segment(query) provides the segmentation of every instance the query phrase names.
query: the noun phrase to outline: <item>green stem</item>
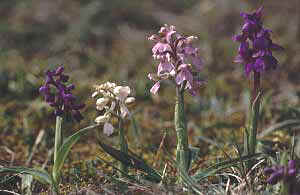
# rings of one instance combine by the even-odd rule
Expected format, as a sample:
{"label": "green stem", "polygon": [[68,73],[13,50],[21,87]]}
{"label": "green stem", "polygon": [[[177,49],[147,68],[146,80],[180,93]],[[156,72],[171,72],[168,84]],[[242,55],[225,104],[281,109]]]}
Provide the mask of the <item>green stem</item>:
{"label": "green stem", "polygon": [[[281,195],[289,195],[290,194],[289,191],[291,191],[290,187],[290,183],[286,181],[282,181],[281,184],[281,190],[280,191]],[[290,182],[292,183],[291,180]]]}
{"label": "green stem", "polygon": [[[259,118],[260,102],[261,96],[260,92],[261,88],[260,83],[260,74],[259,72],[254,72],[253,87],[253,88],[251,96],[250,111],[250,117],[249,124],[244,135],[244,151],[245,155],[251,155],[255,154],[256,150],[257,140],[257,131]],[[248,169],[253,165],[253,161],[248,161],[250,162],[246,164]]]}
{"label": "green stem", "polygon": [[[58,116],[56,118],[56,122],[55,137],[54,154],[54,165],[55,163],[56,162],[59,149],[62,143],[62,134],[61,130],[62,124],[62,117]],[[53,174],[53,178],[56,183],[59,183],[59,176],[60,174],[54,171],[53,170],[52,176]]]}
{"label": "green stem", "polygon": [[259,118],[260,102],[259,91],[260,93],[260,73],[258,72],[254,72],[254,86],[251,104],[252,106],[252,111],[251,109],[252,114],[251,129],[249,136],[249,138],[250,154],[254,154],[256,150],[257,141],[256,141],[258,122]]}
{"label": "green stem", "polygon": [[[126,153],[124,154],[128,154],[128,146],[125,136],[125,134],[123,126],[123,120],[120,116],[119,121],[119,136],[120,148],[121,152]],[[127,166],[122,163],[120,163],[120,170],[124,173],[128,174],[128,166]],[[121,175],[123,175],[122,172]]]}
{"label": "green stem", "polygon": [[[176,160],[178,164],[183,171],[188,172],[189,167],[190,163],[190,153],[189,149],[188,140],[187,128],[184,109],[184,91],[180,89],[179,85],[176,88],[176,94],[175,113],[174,120],[175,124],[175,128],[177,136],[177,145],[176,156]],[[178,180],[181,181],[181,180],[182,179]]]}

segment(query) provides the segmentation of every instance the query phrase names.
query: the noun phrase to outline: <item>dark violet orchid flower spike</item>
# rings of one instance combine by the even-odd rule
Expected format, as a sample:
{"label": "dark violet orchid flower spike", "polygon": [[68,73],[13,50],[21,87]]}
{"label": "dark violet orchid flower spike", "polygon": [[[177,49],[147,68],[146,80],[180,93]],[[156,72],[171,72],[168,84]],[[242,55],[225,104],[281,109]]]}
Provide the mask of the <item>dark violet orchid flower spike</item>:
{"label": "dark violet orchid flower spike", "polygon": [[296,178],[297,174],[299,174],[300,173],[296,166],[296,161],[294,160],[289,160],[288,165],[286,166],[274,166],[270,168],[265,168],[264,171],[265,174],[270,175],[268,179],[267,178],[267,183],[271,185],[274,185],[281,181],[282,181],[284,185],[288,187],[288,194],[299,195],[300,195],[300,192],[299,185]]}
{"label": "dark violet orchid flower spike", "polygon": [[[234,36],[233,40],[240,43],[238,50],[238,54],[233,62],[239,63],[244,65],[244,70],[247,77],[250,77],[251,73],[253,73],[253,86],[251,94],[251,108],[250,112],[251,120],[249,120],[249,124],[247,130],[248,133],[245,133],[245,142],[244,153],[247,155],[255,153],[256,149],[257,142],[256,138],[257,134],[260,105],[261,83],[261,74],[267,71],[274,69],[278,66],[278,62],[271,52],[274,50],[282,50],[283,48],[278,45],[273,43],[271,39],[271,30],[264,28],[262,20],[262,15],[263,7],[261,7],[252,13],[241,13],[242,18],[243,16],[244,22],[240,34]],[[275,172],[273,181],[280,176],[280,172]],[[252,160],[247,163],[247,167],[249,168],[254,165]]]}
{"label": "dark violet orchid flower spike", "polygon": [[250,14],[246,13],[241,13],[241,15],[244,19],[244,24],[242,27],[242,33],[234,36],[233,39],[235,41],[240,42],[240,46],[238,50],[238,55],[234,61],[234,62],[244,64],[245,68],[245,72],[248,77],[251,72],[255,72],[260,73],[273,69],[277,67],[278,63],[277,59],[272,55],[272,50],[282,50],[282,47],[272,42],[270,34],[272,31],[263,27],[263,24],[261,20],[263,7],[261,7],[254,12]]}
{"label": "dark violet orchid flower spike", "polygon": [[[57,116],[61,116],[64,112],[71,112],[72,115],[76,121],[80,122],[83,118],[82,114],[81,116],[80,110],[86,105],[82,104],[77,104],[75,103],[76,97],[70,92],[75,88],[75,84],[66,85],[66,83],[69,79],[68,75],[63,74],[64,70],[64,66],[59,66],[59,67],[52,71],[50,70],[46,71],[46,80],[44,85],[40,87],[39,92],[44,95],[45,100],[51,107],[55,108],[54,114]],[[55,93],[51,92],[51,87],[55,89]]]}

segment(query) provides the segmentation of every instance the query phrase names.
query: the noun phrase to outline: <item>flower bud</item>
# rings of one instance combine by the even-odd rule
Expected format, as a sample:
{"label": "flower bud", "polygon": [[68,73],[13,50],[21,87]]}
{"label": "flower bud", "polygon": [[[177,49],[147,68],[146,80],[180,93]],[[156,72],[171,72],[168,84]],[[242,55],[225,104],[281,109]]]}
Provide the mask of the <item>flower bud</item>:
{"label": "flower bud", "polygon": [[152,36],[148,37],[148,40],[155,41],[156,41],[160,38],[158,36],[154,34],[155,35],[150,35]]}
{"label": "flower bud", "polygon": [[124,118],[129,114],[129,111],[127,107],[123,104],[120,105],[121,117]]}
{"label": "flower bud", "polygon": [[96,97],[98,95],[98,91],[96,91],[92,94],[92,98]]}

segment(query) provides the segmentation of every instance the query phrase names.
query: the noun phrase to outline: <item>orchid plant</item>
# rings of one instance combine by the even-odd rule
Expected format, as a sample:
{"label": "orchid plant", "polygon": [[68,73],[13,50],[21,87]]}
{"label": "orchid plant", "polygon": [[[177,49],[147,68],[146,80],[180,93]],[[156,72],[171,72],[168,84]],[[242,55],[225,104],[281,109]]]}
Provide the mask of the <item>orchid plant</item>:
{"label": "orchid plant", "polygon": [[62,167],[67,156],[70,151],[72,146],[79,140],[81,136],[98,126],[98,124],[89,126],[78,131],[65,139],[63,139],[62,131],[62,127],[63,119],[66,114],[71,113],[76,122],[80,122],[83,118],[80,112],[84,107],[85,105],[76,103],[76,98],[71,91],[75,88],[74,84],[66,84],[69,80],[69,76],[64,74],[64,67],[59,65],[55,70],[51,71],[51,70],[46,71],[46,80],[44,84],[39,88],[40,93],[44,96],[45,100],[54,110],[53,114],[56,116],[55,141],[54,152],[54,158],[52,171],[51,175],[46,172],[47,171],[23,167],[6,168],[2,168],[2,171],[14,172],[19,173],[32,175],[42,183],[47,183],[51,185],[53,194],[59,194],[59,190],[58,185],[60,183],[61,171]]}
{"label": "orchid plant", "polygon": [[[103,129],[103,133],[109,136],[114,132],[114,128],[110,121],[115,116],[118,120],[119,139],[121,152],[128,154],[128,144],[126,140],[125,135],[123,124],[125,119],[131,114],[126,106],[135,102],[135,97],[129,97],[131,90],[129,86],[117,86],[115,83],[107,82],[106,83],[94,86],[95,90],[91,97],[98,97],[96,104],[96,109],[103,113],[94,120],[98,124],[104,123]],[[128,167],[121,163],[120,166],[121,172],[127,174],[128,172]]]}
{"label": "orchid plant", "polygon": [[242,27],[242,33],[237,35],[233,37],[233,40],[239,42],[240,44],[238,51],[238,55],[233,62],[244,64],[245,75],[249,77],[252,72],[253,74],[253,87],[251,97],[250,123],[246,130],[245,135],[245,139],[244,153],[247,155],[251,155],[255,153],[257,143],[256,139],[257,133],[260,104],[261,96],[262,92],[261,85],[261,74],[267,71],[274,69],[278,66],[278,62],[276,58],[272,55],[272,50],[283,50],[282,47],[274,43],[271,39],[271,33],[272,31],[264,27],[261,19],[262,15],[263,7],[261,7],[252,13],[240,13],[244,20],[244,23]]}
{"label": "orchid plant", "polygon": [[[75,88],[75,85],[73,84],[66,85],[69,79],[68,75],[63,74],[64,70],[64,66],[61,66],[52,71],[46,71],[46,81],[44,85],[39,89],[40,93],[44,95],[45,100],[49,105],[55,109],[54,114],[56,117],[55,143],[54,150],[54,164],[57,162],[58,152],[62,144],[63,138],[61,128],[62,130],[63,114],[68,113],[66,112],[71,112],[72,115],[77,122],[80,122],[83,118],[80,111],[86,105],[82,104],[75,104],[76,97],[70,92]],[[60,181],[59,180],[59,172],[53,170],[53,177],[56,182]],[[51,85],[54,88],[51,92]]]}
{"label": "orchid plant", "polygon": [[186,119],[184,109],[184,92],[187,90],[191,95],[195,96],[199,88],[203,82],[198,75],[202,68],[203,62],[202,58],[198,55],[200,49],[193,47],[192,43],[198,38],[195,36],[185,36],[178,33],[173,25],[166,25],[160,28],[158,33],[151,36],[147,39],[154,42],[154,45],[152,49],[153,57],[154,59],[159,61],[156,74],[151,73],[147,75],[149,79],[155,82],[154,86],[150,90],[152,94],[157,94],[161,84],[165,80],[171,80],[175,85],[176,91],[175,114],[174,116],[175,128],[177,135],[177,145],[176,158],[177,162],[183,170],[187,172],[189,168],[191,160],[191,152],[189,148],[187,128]]}

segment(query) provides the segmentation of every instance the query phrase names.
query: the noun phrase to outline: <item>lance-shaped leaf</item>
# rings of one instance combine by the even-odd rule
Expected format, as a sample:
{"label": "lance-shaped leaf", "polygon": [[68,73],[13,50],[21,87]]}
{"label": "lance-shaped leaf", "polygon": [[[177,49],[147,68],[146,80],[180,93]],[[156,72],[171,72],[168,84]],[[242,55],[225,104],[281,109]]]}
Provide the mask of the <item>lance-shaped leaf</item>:
{"label": "lance-shaped leaf", "polygon": [[239,163],[255,159],[259,157],[264,155],[260,153],[256,153],[256,154],[244,156],[240,158],[236,158],[226,161],[218,163],[204,170],[197,171],[194,175],[193,178],[197,181],[199,181],[212,175],[216,173],[217,171],[234,166],[238,166],[236,165],[239,164]]}
{"label": "lance-shaped leaf", "polygon": [[157,173],[158,172],[146,164],[143,160],[138,159],[138,158],[127,154],[113,148],[103,143],[99,140],[98,141],[99,145],[101,146],[104,151],[111,155],[111,156],[125,165],[129,167],[135,168],[148,174],[146,177],[148,179],[153,180],[157,182],[160,182],[161,180],[161,176]]}
{"label": "lance-shaped leaf", "polygon": [[33,169],[32,168],[22,167],[12,167],[8,168],[4,167],[0,167],[0,173],[12,173],[27,174],[31,175],[36,179],[42,183],[44,184],[48,184],[53,185],[54,183],[51,177],[46,171]]}
{"label": "lance-shaped leaf", "polygon": [[173,160],[172,156],[169,152],[165,150],[165,153],[169,161],[176,167],[179,172],[181,176],[181,178],[180,178],[187,187],[188,185],[188,188],[193,190],[196,194],[200,195],[204,195],[203,194],[201,191],[200,187],[197,183],[197,180],[196,180],[188,174],[184,168],[181,167],[179,163],[174,160]]}
{"label": "lance-shaped leaf", "polygon": [[61,146],[58,152],[57,157],[57,158],[54,165],[52,174],[55,181],[57,180],[58,173],[59,173],[69,152],[73,145],[79,140],[81,136],[88,132],[90,130],[100,125],[96,124],[96,125],[92,125],[82,129],[78,131],[74,134],[68,137]]}

